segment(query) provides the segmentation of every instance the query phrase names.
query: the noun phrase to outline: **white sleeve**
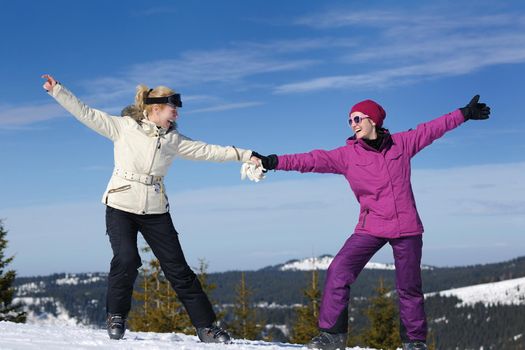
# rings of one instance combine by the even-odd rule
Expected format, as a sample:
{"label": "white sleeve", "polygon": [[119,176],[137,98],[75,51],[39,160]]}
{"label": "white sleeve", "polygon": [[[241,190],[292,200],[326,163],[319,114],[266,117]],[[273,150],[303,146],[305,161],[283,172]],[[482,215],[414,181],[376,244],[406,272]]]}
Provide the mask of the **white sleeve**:
{"label": "white sleeve", "polygon": [[247,162],[251,157],[252,151],[234,147],[235,146],[223,146],[208,144],[201,141],[195,141],[183,135],[179,134],[179,141],[177,150],[177,154],[181,157],[186,159],[212,161],[219,162],[232,161]]}
{"label": "white sleeve", "polygon": [[52,90],[47,92],[60,104],[77,119],[82,123],[100,134],[114,141],[118,139],[122,125],[124,122],[123,118],[110,115],[102,111],[91,108],[78,99],[76,96],[63,86],[60,84],[56,84]]}

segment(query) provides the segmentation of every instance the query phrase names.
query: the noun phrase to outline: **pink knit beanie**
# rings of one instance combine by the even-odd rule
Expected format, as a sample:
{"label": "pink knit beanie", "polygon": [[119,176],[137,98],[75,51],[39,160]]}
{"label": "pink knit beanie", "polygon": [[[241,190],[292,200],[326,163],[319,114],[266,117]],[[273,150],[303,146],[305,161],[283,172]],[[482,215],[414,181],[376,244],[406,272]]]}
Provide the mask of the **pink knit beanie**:
{"label": "pink knit beanie", "polygon": [[354,112],[358,111],[367,115],[372,119],[379,128],[382,127],[383,122],[386,117],[386,113],[384,109],[379,104],[372,100],[368,99],[360,102],[354,105],[351,109],[349,115]]}

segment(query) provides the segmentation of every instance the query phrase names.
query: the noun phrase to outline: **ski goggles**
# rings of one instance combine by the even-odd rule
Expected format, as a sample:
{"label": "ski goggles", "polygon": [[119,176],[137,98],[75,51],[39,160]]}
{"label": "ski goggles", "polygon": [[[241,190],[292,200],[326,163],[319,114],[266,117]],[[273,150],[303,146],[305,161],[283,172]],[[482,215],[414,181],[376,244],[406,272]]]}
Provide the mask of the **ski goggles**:
{"label": "ski goggles", "polygon": [[353,116],[355,117],[350,117],[348,121],[349,125],[352,125],[352,122],[356,124],[360,124],[362,121],[363,120],[368,118],[370,117],[358,116]]}
{"label": "ski goggles", "polygon": [[167,104],[173,107],[182,107],[182,103],[180,94],[174,94],[169,96],[163,97],[148,97],[144,99],[144,103],[147,105],[156,104]]}

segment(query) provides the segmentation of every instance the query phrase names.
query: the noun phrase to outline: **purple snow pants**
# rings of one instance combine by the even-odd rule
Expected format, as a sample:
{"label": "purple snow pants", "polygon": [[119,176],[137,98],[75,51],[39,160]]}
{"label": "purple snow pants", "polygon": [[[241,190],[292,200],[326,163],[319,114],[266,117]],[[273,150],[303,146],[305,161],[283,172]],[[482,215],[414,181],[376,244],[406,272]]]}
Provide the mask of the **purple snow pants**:
{"label": "purple snow pants", "polygon": [[348,307],[350,292],[350,286],[355,280],[366,264],[377,251],[387,243],[392,246],[395,263],[396,287],[399,299],[399,307],[401,323],[401,336],[404,341],[409,340],[426,341],[427,326],[424,308],[424,297],[422,291],[421,270],[420,270],[422,250],[422,235],[411,236],[394,239],[381,238],[366,234],[355,233],[349,237],[328,268],[326,280],[320,308],[319,323],[319,329],[333,333],[346,333],[348,328]]}

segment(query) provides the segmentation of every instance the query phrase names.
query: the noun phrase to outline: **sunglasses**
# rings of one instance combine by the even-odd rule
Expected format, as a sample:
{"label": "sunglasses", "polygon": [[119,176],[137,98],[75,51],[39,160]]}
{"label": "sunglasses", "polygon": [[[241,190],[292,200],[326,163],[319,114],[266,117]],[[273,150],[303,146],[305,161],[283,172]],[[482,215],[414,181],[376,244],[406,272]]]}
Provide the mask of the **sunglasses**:
{"label": "sunglasses", "polygon": [[350,126],[351,124],[352,126],[352,122],[356,124],[360,124],[362,120],[367,119],[370,117],[357,116],[353,116],[355,117],[350,117],[349,121],[348,121]]}
{"label": "sunglasses", "polygon": [[180,94],[174,94],[169,96],[163,97],[148,97],[144,99],[144,103],[148,105],[151,104],[166,104],[170,105],[174,107],[182,107],[182,103],[181,99]]}

